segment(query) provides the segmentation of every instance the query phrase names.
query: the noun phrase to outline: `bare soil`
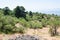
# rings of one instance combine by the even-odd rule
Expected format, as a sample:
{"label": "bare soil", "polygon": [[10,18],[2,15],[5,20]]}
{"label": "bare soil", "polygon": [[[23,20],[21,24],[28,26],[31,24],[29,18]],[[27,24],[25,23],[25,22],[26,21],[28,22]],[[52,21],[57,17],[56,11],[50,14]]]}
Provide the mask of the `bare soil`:
{"label": "bare soil", "polygon": [[[29,29],[25,31],[27,32],[23,34],[26,35],[36,35],[43,38],[47,40],[60,40],[60,36],[57,36],[51,37],[49,33],[49,28],[47,27],[42,28],[44,29]],[[15,38],[19,35],[23,35],[19,33],[14,33],[16,34],[10,34],[12,35],[6,34],[8,35],[4,34],[0,34],[0,40],[8,40],[8,38]],[[59,34],[60,32],[60,27],[58,30]]]}

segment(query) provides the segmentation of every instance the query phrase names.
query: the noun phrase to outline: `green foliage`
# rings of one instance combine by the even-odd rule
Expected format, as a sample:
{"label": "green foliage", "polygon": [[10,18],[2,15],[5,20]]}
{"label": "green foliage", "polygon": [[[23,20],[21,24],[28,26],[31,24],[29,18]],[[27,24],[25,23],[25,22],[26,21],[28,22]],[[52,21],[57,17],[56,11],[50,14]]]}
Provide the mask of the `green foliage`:
{"label": "green foliage", "polygon": [[[60,25],[60,16],[56,15],[52,14],[54,15],[47,14],[36,12],[29,11],[31,12],[25,11],[25,8],[22,6],[17,6],[17,7],[13,9],[15,10],[11,10],[7,7],[3,8],[4,9],[0,8],[0,34],[2,32],[3,33],[7,33],[5,34],[10,33],[14,33],[19,32],[20,33],[24,33],[25,28],[31,28],[36,29],[40,28],[40,29],[47,26],[48,25],[50,25],[54,30],[55,26],[57,29]],[[15,26],[18,22],[20,26],[18,27]],[[51,17],[52,17],[52,18],[51,19]]]}
{"label": "green foliage", "polygon": [[42,26],[45,27],[47,26],[47,19],[42,19],[41,22],[42,22]]}
{"label": "green foliage", "polygon": [[29,28],[37,29],[38,28],[42,28],[42,23],[38,21],[34,20],[36,21],[31,21],[30,23],[31,27]]}
{"label": "green foliage", "polygon": [[2,22],[0,22],[0,30],[3,25]]}
{"label": "green foliage", "polygon": [[29,21],[28,23],[24,18],[19,18],[20,21],[19,21],[21,25],[22,25],[27,28],[30,27]]}
{"label": "green foliage", "polygon": [[16,23],[18,22],[17,19],[17,18],[9,16],[1,16],[0,19],[0,31],[5,33],[8,34],[6,33],[11,33],[14,28]]}
{"label": "green foliage", "polygon": [[15,15],[17,18],[21,17],[26,18],[25,8],[22,6],[18,6],[14,9]]}
{"label": "green foliage", "polygon": [[15,27],[12,31],[15,33],[25,33],[25,28],[24,27],[20,25],[19,27]]}
{"label": "green foliage", "polygon": [[30,15],[32,19],[33,15],[31,11],[29,13],[29,17]]}
{"label": "green foliage", "polygon": [[51,18],[48,22],[50,26],[51,26],[49,31],[50,31],[51,36],[59,35],[57,34],[57,30],[60,25],[60,20],[58,20],[53,17],[54,18]]}
{"label": "green foliage", "polygon": [[26,20],[29,21],[33,20],[32,19],[27,13],[26,18]]}
{"label": "green foliage", "polygon": [[4,11],[4,15],[9,15],[10,13],[10,9],[7,7],[6,7],[2,10]]}
{"label": "green foliage", "polygon": [[3,30],[4,28],[3,32],[7,34],[12,32],[12,31],[14,27],[14,25],[13,27],[10,23],[9,25],[4,25]]}
{"label": "green foliage", "polygon": [[60,26],[60,20],[59,20],[55,18],[51,19],[47,22],[47,23],[52,26],[58,26],[56,27]]}
{"label": "green foliage", "polygon": [[21,28],[17,28],[16,31],[16,32],[21,33],[25,33],[24,28],[25,27],[19,27]]}

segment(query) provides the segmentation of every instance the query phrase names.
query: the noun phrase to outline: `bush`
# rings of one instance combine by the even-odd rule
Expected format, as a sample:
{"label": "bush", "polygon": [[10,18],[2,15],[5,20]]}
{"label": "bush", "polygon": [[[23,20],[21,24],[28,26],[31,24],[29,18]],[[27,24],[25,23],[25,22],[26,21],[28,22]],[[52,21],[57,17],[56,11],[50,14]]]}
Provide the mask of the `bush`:
{"label": "bush", "polygon": [[14,17],[8,16],[1,16],[0,19],[0,31],[7,34],[8,33],[14,33],[12,32],[15,27],[15,25],[18,21],[18,19]]}
{"label": "bush", "polygon": [[47,19],[40,19],[42,20],[41,23],[42,21],[42,26],[45,27],[47,26]]}
{"label": "bush", "polygon": [[58,35],[57,32],[57,30],[60,25],[60,20],[54,19],[52,21],[52,18],[49,22],[50,27],[51,26],[49,31],[52,37],[53,36]]}
{"label": "bush", "polygon": [[4,19],[6,21],[2,21],[5,23],[3,24],[9,24],[14,25],[18,22],[17,18],[9,16],[7,17],[6,15]]}
{"label": "bush", "polygon": [[15,27],[17,28],[13,29],[13,32],[16,33],[25,33],[24,29],[25,31],[25,28],[23,27]]}
{"label": "bush", "polygon": [[29,28],[35,28],[33,29],[42,28],[42,23],[38,21],[31,21],[30,23],[31,27]]}
{"label": "bush", "polygon": [[21,18],[19,20],[20,24],[27,28],[30,27],[29,21],[28,23],[25,19]]}
{"label": "bush", "polygon": [[13,31],[14,27],[14,25],[13,27],[10,23],[9,25],[5,25],[3,28],[3,32],[7,34],[9,33],[13,33],[12,29]]}

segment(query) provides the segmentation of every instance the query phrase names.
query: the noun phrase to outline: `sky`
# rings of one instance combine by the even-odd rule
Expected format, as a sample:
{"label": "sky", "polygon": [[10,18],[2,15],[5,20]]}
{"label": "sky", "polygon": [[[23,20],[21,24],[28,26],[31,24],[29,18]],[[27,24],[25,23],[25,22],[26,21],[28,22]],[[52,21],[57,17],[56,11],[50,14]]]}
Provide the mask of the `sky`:
{"label": "sky", "polygon": [[39,11],[46,10],[50,10],[60,8],[60,0],[0,0],[0,8],[3,8],[7,6],[8,7],[11,9],[13,9],[17,6],[24,6],[25,9],[29,11],[31,10],[32,11]]}

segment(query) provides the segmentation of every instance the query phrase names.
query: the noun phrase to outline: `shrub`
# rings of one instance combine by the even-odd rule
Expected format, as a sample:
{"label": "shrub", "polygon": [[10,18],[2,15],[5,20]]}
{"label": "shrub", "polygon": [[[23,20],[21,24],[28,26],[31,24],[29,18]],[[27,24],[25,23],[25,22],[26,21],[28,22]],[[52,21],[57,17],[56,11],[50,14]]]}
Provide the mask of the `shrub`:
{"label": "shrub", "polygon": [[29,21],[28,23],[25,19],[21,18],[19,20],[20,24],[27,28],[30,27]]}
{"label": "shrub", "polygon": [[25,33],[24,28],[25,27],[16,27],[13,31],[13,32],[18,33]]}
{"label": "shrub", "polygon": [[50,31],[51,36],[59,35],[57,34],[57,30],[60,25],[60,21],[56,19],[53,20],[50,20],[49,22],[50,26],[51,26],[49,31]]}
{"label": "shrub", "polygon": [[[14,17],[8,16],[1,16],[0,19],[0,31],[7,34],[8,33],[13,33],[12,30],[14,29],[15,25],[18,21],[18,19]],[[16,19],[16,20],[15,21],[15,19]]]}
{"label": "shrub", "polygon": [[12,29],[13,31],[14,27],[14,25],[13,27],[10,23],[9,25],[5,25],[3,29],[3,32],[7,34],[9,33],[13,33]]}
{"label": "shrub", "polygon": [[31,27],[29,28],[35,28],[33,29],[42,28],[42,23],[38,21],[31,21],[30,23]]}
{"label": "shrub", "polygon": [[47,26],[47,20],[45,19],[40,19],[42,20],[41,23],[42,21],[42,26],[45,27]]}

